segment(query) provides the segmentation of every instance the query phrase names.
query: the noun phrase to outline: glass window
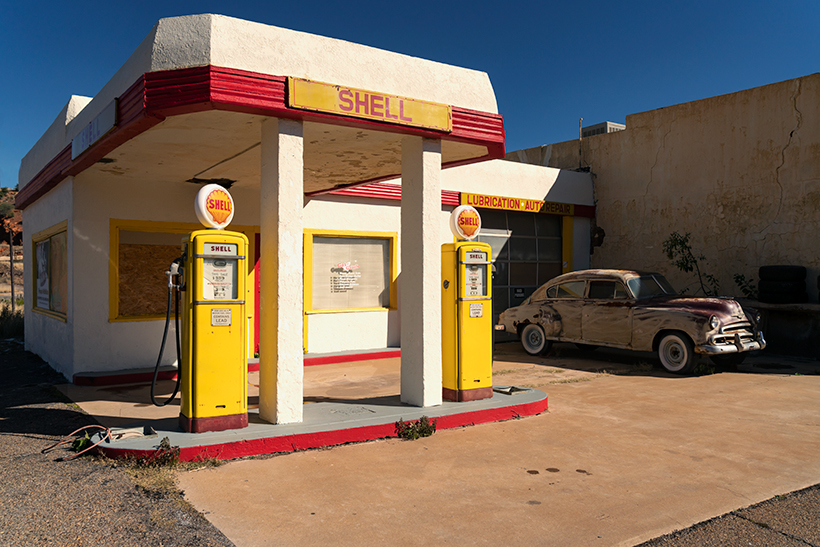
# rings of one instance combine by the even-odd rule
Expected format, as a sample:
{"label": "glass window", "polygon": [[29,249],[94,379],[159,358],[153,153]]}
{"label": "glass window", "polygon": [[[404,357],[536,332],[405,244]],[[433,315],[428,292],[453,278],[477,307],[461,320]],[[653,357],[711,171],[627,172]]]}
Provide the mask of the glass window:
{"label": "glass window", "polygon": [[541,285],[562,274],[562,263],[539,263],[538,268],[538,284]]}
{"label": "glass window", "polygon": [[510,261],[537,261],[538,256],[536,246],[536,240],[533,238],[517,237],[513,236],[510,240]]}
{"label": "glass window", "polygon": [[481,217],[482,231],[487,231],[491,233],[495,233],[502,232],[507,233],[507,227],[505,210],[482,209],[480,212]]}
{"label": "glass window", "polygon": [[546,299],[546,287],[542,286],[533,293],[531,299],[532,302],[538,302]]}
{"label": "glass window", "polygon": [[537,264],[533,263],[510,263],[510,285],[531,286],[537,286]]}
{"label": "glass window", "polygon": [[562,242],[560,238],[552,238],[548,239],[542,238],[538,238],[538,258],[539,262],[555,262],[559,263],[562,262]]}
{"label": "glass window", "polygon": [[574,281],[572,282],[564,283],[558,286],[556,297],[559,298],[583,298],[585,285],[585,281]]}
{"label": "glass window", "polygon": [[508,212],[508,225],[513,235],[524,236],[534,236],[534,222],[533,218],[535,215],[531,213],[513,212]]}
{"label": "glass window", "polygon": [[562,217],[556,215],[542,214],[535,215],[536,235],[539,237],[561,237],[561,233]]}
{"label": "glass window", "polygon": [[391,240],[386,238],[331,237],[313,236],[312,291],[312,310],[336,310],[390,307],[391,246]]}
{"label": "glass window", "polygon": [[629,288],[636,299],[646,299],[661,296],[676,295],[675,291],[664,277],[659,275],[655,276],[650,275],[630,279],[626,282]]}
{"label": "glass window", "polygon": [[67,314],[67,231],[62,231],[34,242],[36,267],[35,276],[36,294],[34,308],[46,310],[62,314]]}
{"label": "glass window", "polygon": [[590,281],[589,296],[590,299],[603,299],[626,298],[626,292],[623,284],[618,281],[592,280],[594,281]]}
{"label": "glass window", "polygon": [[478,241],[488,243],[492,249],[492,256],[491,260],[503,259],[507,259],[508,255],[509,237],[505,236],[498,236],[486,235],[482,232],[479,236]]}

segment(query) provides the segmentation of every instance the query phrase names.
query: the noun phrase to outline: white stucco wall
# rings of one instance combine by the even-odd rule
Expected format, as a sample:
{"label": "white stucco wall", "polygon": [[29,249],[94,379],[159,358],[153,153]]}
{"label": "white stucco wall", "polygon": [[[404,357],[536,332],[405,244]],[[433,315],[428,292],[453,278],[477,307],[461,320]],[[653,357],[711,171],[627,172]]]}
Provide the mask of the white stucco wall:
{"label": "white stucco wall", "polygon": [[93,99],[75,98],[22,161],[19,177],[19,189],[23,187],[113,100],[121,95],[145,73],[159,71],[211,65],[280,76],[293,76],[442,103],[490,113],[498,113],[493,89],[487,73],[457,67],[339,40],[219,15],[201,14],[161,19],[123,65]]}
{"label": "white stucco wall", "polygon": [[33,274],[36,270],[35,255],[31,237],[60,223],[67,220],[67,288],[67,322],[63,320],[32,310],[36,299],[36,285],[31,281],[27,282],[24,296],[25,304],[25,348],[41,357],[55,369],[71,379],[74,354],[74,339],[72,331],[74,318],[74,296],[75,292],[73,288],[74,270],[72,266],[73,248],[71,233],[73,228],[71,211],[73,200],[73,180],[70,176],[42,198],[23,211],[24,247],[24,269],[29,280],[33,280]]}
{"label": "white stucco wall", "polygon": [[[71,320],[74,327],[75,348],[73,373],[89,371],[108,371],[151,367],[155,366],[165,320],[109,322],[109,235],[111,218],[199,224],[193,210],[194,197],[200,186],[192,184],[168,184],[145,182],[140,185],[118,185],[108,177],[98,174],[83,173],[74,179],[73,256],[76,272],[73,294],[76,303]],[[232,191],[237,210],[233,223],[237,225],[257,225],[259,212],[258,197],[256,193]],[[172,325],[162,364],[173,364],[176,360]],[[28,209],[36,207],[40,200]]]}

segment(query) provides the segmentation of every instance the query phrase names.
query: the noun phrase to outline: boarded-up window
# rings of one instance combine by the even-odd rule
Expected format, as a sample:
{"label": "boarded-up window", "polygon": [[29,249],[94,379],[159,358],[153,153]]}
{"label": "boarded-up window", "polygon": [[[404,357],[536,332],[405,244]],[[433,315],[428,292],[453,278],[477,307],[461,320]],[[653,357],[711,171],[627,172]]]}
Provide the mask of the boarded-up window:
{"label": "boarded-up window", "polygon": [[313,241],[313,257],[312,310],[333,310],[390,307],[390,283],[391,243],[390,239],[369,238],[326,237],[314,236]]}
{"label": "boarded-up window", "polygon": [[145,232],[121,230],[119,234],[118,265],[119,280],[118,289],[118,307],[120,316],[165,315],[168,301],[168,289],[166,272],[169,268],[172,261],[181,255],[181,241],[184,234],[157,232]]}

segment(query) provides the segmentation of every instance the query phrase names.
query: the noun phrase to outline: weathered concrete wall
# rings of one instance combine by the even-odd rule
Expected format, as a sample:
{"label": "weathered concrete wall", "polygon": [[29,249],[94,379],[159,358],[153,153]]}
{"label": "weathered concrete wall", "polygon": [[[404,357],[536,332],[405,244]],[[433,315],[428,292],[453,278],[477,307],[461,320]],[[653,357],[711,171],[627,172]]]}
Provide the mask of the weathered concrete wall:
{"label": "weathered concrete wall", "polygon": [[691,232],[692,249],[707,258],[702,268],[718,277],[722,293],[742,296],[732,280],[735,273],[756,279],[758,266],[770,264],[794,264],[809,267],[807,286],[811,301],[817,301],[817,277],[820,272],[820,150],[820,73],[731,94],[627,116],[625,131],[585,138],[581,144],[576,140],[523,151],[522,158],[510,158],[562,168],[590,167],[595,185],[598,225],[607,233],[602,246],[592,255],[592,267],[637,268],[664,271],[678,288],[692,286],[694,276],[678,272],[662,252],[662,243],[672,231]]}

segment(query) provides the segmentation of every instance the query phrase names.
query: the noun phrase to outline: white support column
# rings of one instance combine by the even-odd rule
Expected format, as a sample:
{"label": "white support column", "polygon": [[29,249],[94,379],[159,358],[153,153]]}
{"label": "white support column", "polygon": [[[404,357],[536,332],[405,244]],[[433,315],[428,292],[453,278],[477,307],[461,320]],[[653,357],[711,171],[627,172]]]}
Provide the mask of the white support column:
{"label": "white support column", "polygon": [[441,319],[441,187],[440,183],[441,161],[441,141],[408,136],[402,142],[401,256],[401,295],[400,299],[401,327],[401,400],[406,403],[423,407],[442,404]]}
{"label": "white support column", "polygon": [[283,119],[271,118],[262,122],[261,149],[261,163],[260,268],[261,272],[260,303],[260,361],[259,414],[263,420],[277,424],[302,422],[303,416],[303,273],[302,214],[304,203],[303,174],[303,127],[301,122]]}

